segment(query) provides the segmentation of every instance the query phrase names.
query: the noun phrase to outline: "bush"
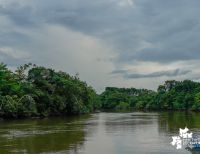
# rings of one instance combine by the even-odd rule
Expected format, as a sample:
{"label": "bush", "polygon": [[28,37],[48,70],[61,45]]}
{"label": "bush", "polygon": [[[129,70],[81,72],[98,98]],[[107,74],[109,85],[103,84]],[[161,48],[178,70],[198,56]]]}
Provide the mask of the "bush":
{"label": "bush", "polygon": [[125,102],[120,102],[116,107],[115,109],[119,111],[126,111],[130,109],[130,107],[129,103]]}
{"label": "bush", "polygon": [[17,117],[17,114],[18,106],[16,98],[17,100],[17,96],[12,96],[14,97],[7,95],[7,96],[1,97],[1,102],[0,107],[1,105],[0,109],[1,108],[2,115],[6,117]]}
{"label": "bush", "polygon": [[37,115],[37,111],[36,104],[35,100],[29,95],[24,95],[18,102],[17,106],[18,108],[18,116],[27,117],[33,116]]}

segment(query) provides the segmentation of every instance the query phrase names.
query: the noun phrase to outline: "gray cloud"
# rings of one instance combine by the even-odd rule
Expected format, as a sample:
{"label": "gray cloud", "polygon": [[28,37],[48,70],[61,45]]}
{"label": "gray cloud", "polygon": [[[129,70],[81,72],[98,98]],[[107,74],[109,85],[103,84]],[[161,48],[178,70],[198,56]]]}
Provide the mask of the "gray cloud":
{"label": "gray cloud", "polygon": [[11,66],[15,66],[23,62],[23,63],[27,63],[30,59],[31,55],[28,52],[18,51],[14,49],[7,47],[0,47],[0,61],[4,61],[7,65],[7,63]]}
{"label": "gray cloud", "polygon": [[6,5],[5,6],[1,5],[0,6],[0,14],[7,17],[11,19],[11,21],[15,23],[16,25],[25,26],[33,26],[35,23],[32,21],[30,20],[34,19],[30,17],[33,17],[32,10],[33,8],[29,6],[25,6],[20,3],[16,1],[12,1],[14,2],[9,3]]}
{"label": "gray cloud", "polygon": [[113,74],[122,74],[124,78],[132,79],[143,78],[152,78],[165,76],[168,77],[176,77],[178,76],[185,75],[191,72],[190,70],[184,70],[177,69],[173,70],[165,71],[160,71],[147,74],[134,73],[130,73],[130,71],[124,70],[116,70],[110,73]]}
{"label": "gray cloud", "polygon": [[[34,26],[38,26],[42,24],[59,24],[80,32],[100,38],[111,44],[119,55],[115,63],[128,63],[135,60],[146,61],[166,62],[170,63],[179,60],[185,60],[200,59],[200,54],[199,49],[200,29],[199,18],[198,14],[200,13],[199,9],[200,3],[198,0],[193,0],[189,1],[185,0],[175,0],[171,1],[161,0],[133,0],[133,3],[127,0],[106,0],[98,1],[86,0],[66,1],[62,0],[58,2],[51,0],[45,0],[41,1],[37,0],[28,2],[24,1],[14,1],[5,5],[1,5],[0,10],[0,15],[6,16],[18,26],[26,26],[30,27]],[[145,47],[143,42],[150,44],[151,46]]]}
{"label": "gray cloud", "polygon": [[[10,1],[0,0],[0,48],[10,48],[15,51],[21,51],[26,52],[31,55],[30,59],[24,58],[19,58],[4,52],[0,52],[0,60],[10,65],[18,65],[28,60],[44,65],[48,62],[52,64],[51,60],[54,61],[55,57],[63,66],[66,61],[61,62],[64,55],[70,59],[79,59],[79,57],[88,57],[85,50],[101,51],[102,43],[104,51],[108,48],[110,55],[101,57],[101,55],[96,56],[92,55],[98,64],[105,63],[112,63],[108,71],[104,73],[105,76],[112,70],[116,68],[119,69],[112,72],[114,74],[123,74],[125,78],[151,78],[152,80],[146,81],[145,85],[157,77],[164,76],[170,78],[177,78],[182,75],[192,75],[187,71],[182,71],[186,66],[190,66],[190,61],[194,66],[200,58],[199,46],[200,34],[200,21],[199,14],[200,0],[132,0],[101,0],[97,1],[91,0],[59,0],[59,2],[54,0],[12,0]],[[137,67],[142,63],[148,62],[157,64],[155,70],[165,70],[169,64],[171,71],[165,71],[150,73],[151,74],[132,73],[124,71],[130,65]],[[66,37],[62,36],[63,29],[56,28],[54,26],[61,27],[66,29],[67,40],[63,46],[59,43]],[[66,65],[72,67],[68,70],[78,70],[80,63],[70,64]],[[84,39],[89,40],[88,46],[80,45]],[[79,50],[78,45],[82,47],[76,56],[72,54],[76,49],[76,54]],[[175,65],[181,61],[185,61],[184,65]],[[96,40],[98,48],[94,45],[91,40]],[[56,48],[48,47],[57,43]],[[127,81],[119,81],[122,83],[128,85]],[[90,76],[97,77],[93,74],[86,73]],[[67,43],[72,39],[74,44]],[[53,29],[46,29],[47,27],[54,27]],[[57,56],[60,51],[63,55]],[[101,69],[107,69],[104,65]],[[105,81],[106,84],[113,81]],[[145,72],[145,69],[138,71]],[[198,76],[198,70],[195,75]],[[115,83],[120,82],[116,80]]]}
{"label": "gray cloud", "polygon": [[127,70],[115,70],[110,73],[112,74],[127,74]]}

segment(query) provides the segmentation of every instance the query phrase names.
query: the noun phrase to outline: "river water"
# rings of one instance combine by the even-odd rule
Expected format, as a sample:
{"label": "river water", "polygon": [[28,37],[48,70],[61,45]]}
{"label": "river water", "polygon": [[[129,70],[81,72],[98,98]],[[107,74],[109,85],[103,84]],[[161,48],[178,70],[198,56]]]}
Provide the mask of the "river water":
{"label": "river water", "polygon": [[196,151],[189,151],[185,149],[178,150],[170,144],[172,136],[178,135],[179,128],[183,128],[186,126],[192,131],[199,132],[200,128],[200,113],[170,112],[135,112],[131,113],[102,113],[64,118],[35,119],[0,121],[0,154],[13,153],[19,153],[21,154],[26,153],[35,154],[40,153],[44,154],[48,153],[79,154],[172,154],[170,153],[179,154],[196,154],[200,152]]}

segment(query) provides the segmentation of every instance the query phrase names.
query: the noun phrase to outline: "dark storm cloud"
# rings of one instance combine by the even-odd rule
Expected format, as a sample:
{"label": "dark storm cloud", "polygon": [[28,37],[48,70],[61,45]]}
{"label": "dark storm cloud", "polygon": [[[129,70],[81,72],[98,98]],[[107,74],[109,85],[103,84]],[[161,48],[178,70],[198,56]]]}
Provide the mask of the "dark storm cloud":
{"label": "dark storm cloud", "polygon": [[139,78],[149,78],[160,77],[164,76],[169,77],[177,77],[175,76],[185,75],[191,72],[190,70],[184,70],[177,69],[173,70],[165,71],[160,71],[147,74],[133,73],[130,72],[126,70],[116,70],[110,73],[113,74],[119,74],[123,75],[124,78],[132,79],[132,78],[136,79]]}
{"label": "dark storm cloud", "polygon": [[[84,3],[79,1],[73,2],[63,2],[63,6],[51,7],[52,9],[43,14],[45,22],[64,25],[78,31],[101,38],[112,44],[116,49],[119,54],[118,60],[115,62],[128,63],[135,60],[161,62],[173,62],[181,60],[187,60],[198,59],[200,58],[199,45],[200,34],[199,15],[200,2],[196,0],[189,1],[185,0],[173,0],[168,1],[164,0],[134,0],[134,7],[130,6],[123,6],[117,5],[118,0],[98,1],[85,0]],[[145,46],[143,42],[147,43],[151,46]],[[64,7],[68,5],[73,7]]]}
{"label": "dark storm cloud", "polygon": [[[111,45],[119,56],[113,63],[120,65],[128,64],[134,61],[149,61],[163,63],[169,63],[184,60],[195,60],[200,58],[199,46],[200,34],[200,20],[199,16],[200,12],[200,1],[198,0],[146,0],[87,0],[60,0],[59,2],[54,0],[40,0],[20,1],[14,0],[5,4],[0,4],[0,16],[6,17],[13,22],[13,26],[23,27],[27,29],[39,26],[45,24],[61,25],[79,32],[99,38]],[[9,46],[14,46],[18,43],[25,44],[24,41],[25,36],[20,37],[19,32],[16,36],[16,32],[0,32],[0,36],[5,36],[3,41],[1,38],[0,41]]]}

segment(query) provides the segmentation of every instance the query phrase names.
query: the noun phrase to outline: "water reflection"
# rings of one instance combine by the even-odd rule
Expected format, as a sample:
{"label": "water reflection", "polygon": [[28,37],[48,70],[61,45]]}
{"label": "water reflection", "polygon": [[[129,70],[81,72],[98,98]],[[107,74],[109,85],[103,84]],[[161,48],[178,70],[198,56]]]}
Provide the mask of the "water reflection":
{"label": "water reflection", "polygon": [[[179,129],[180,128],[184,128],[187,126],[190,130],[190,131],[194,132],[198,134],[200,134],[200,113],[196,112],[162,112],[164,113],[160,113],[158,120],[159,128],[158,130],[160,134],[162,134],[174,136],[178,135]],[[186,148],[190,153],[195,154],[200,154],[200,150],[199,149],[193,150],[189,148]]]}
{"label": "water reflection", "polygon": [[194,112],[162,112],[164,113],[160,113],[159,118],[159,130],[161,131],[175,133],[180,128],[185,128],[186,125],[192,131],[197,131],[198,133],[200,126],[200,113]]}
{"label": "water reflection", "polygon": [[0,123],[0,153],[4,154],[5,153],[29,153],[33,154],[38,153],[52,153],[61,151],[65,152],[73,147],[75,149],[83,144],[84,140],[85,134],[83,130],[84,125],[81,124],[89,118],[88,116],[81,116],[83,117],[60,118],[43,119],[25,120],[9,121]]}
{"label": "water reflection", "polygon": [[79,154],[154,154],[168,154],[172,153],[179,154],[196,154],[200,151],[189,151],[185,149],[177,150],[172,146],[170,144],[171,140],[171,136],[177,135],[179,128],[183,128],[186,126],[191,130],[197,132],[200,128],[200,113],[170,112],[151,113],[137,112],[133,113],[100,113],[77,117],[63,118],[37,119],[0,122],[0,153],[36,153],[56,153]]}

